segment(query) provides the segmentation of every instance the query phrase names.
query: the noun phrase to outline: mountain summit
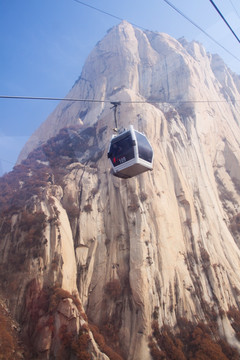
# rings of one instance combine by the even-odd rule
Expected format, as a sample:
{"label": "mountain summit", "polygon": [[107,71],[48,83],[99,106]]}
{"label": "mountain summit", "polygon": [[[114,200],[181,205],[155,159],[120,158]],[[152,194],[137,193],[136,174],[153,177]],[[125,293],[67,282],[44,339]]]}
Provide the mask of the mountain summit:
{"label": "mountain summit", "polygon": [[[165,34],[139,30],[125,21],[110,30],[103,40],[98,43],[86,61],[81,75],[67,97],[86,101],[61,102],[56,109],[32,136],[19,157],[19,166],[1,179],[1,239],[0,243],[1,295],[7,299],[12,315],[20,324],[25,342],[33,359],[126,359],[130,360],[171,359],[238,359],[240,351],[240,159],[240,85],[239,76],[231,72],[217,55],[207,54],[202,45],[182,39],[178,41]],[[107,157],[108,146],[114,125],[111,101],[121,101],[118,116],[120,127],[125,128],[131,124],[147,136],[154,150],[154,170],[128,180],[119,179],[112,175]]]}
{"label": "mountain summit", "polygon": [[[96,123],[103,113],[109,110],[109,104],[103,101],[150,102],[155,102],[165,108],[169,103],[179,108],[192,108],[191,104],[195,107],[199,105],[201,111],[203,102],[220,100],[233,101],[239,96],[240,77],[231,72],[217,55],[208,55],[202,45],[196,42],[188,43],[185,39],[176,40],[166,34],[142,31],[123,21],[121,24],[111,29],[105,37],[95,47],[88,57],[82,71],[81,75],[65,98],[92,100],[90,101],[70,102],[64,101],[59,104],[55,110],[33,135],[26,144],[19,157],[18,163],[27,156],[29,152],[56,134],[61,128],[72,125],[86,124],[90,125]],[[131,114],[122,125],[133,122]],[[137,103],[134,108],[135,113],[137,109]],[[121,110],[125,111],[126,106]]]}

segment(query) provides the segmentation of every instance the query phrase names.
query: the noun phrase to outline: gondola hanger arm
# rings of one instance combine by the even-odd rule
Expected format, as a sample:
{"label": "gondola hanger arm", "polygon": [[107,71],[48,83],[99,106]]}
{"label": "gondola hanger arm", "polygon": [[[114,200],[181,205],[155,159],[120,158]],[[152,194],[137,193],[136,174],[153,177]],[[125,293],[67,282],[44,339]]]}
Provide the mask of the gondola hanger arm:
{"label": "gondola hanger arm", "polygon": [[113,129],[117,134],[119,130],[118,129],[117,116],[116,112],[117,110],[117,106],[121,105],[121,104],[120,100],[119,102],[111,102],[112,106],[113,105],[110,109],[114,109],[114,116],[115,128]]}

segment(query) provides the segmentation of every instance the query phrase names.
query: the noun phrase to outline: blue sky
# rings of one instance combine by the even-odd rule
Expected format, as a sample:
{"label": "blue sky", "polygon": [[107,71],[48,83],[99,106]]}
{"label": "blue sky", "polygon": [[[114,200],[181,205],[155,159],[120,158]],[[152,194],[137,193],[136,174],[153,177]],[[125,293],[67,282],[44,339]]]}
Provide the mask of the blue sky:
{"label": "blue sky", "polygon": [[[98,41],[103,38],[109,28],[119,23],[120,21],[82,5],[73,0],[0,0],[0,95],[13,95],[49,97],[65,97],[81,73],[82,67],[88,55]],[[184,36],[188,41],[196,40],[202,43],[208,51],[219,54],[233,71],[240,74],[240,62],[224,51],[174,10],[163,0],[120,0],[85,0],[86,4],[96,7],[149,30],[165,32],[176,38]],[[0,175],[11,170],[22,147],[29,137],[56,107],[57,102],[51,101],[44,101],[14,100],[0,99]],[[170,0],[173,4],[237,57],[240,59],[240,45],[212,6],[209,0]],[[240,38],[240,0],[214,0],[236,33]]]}

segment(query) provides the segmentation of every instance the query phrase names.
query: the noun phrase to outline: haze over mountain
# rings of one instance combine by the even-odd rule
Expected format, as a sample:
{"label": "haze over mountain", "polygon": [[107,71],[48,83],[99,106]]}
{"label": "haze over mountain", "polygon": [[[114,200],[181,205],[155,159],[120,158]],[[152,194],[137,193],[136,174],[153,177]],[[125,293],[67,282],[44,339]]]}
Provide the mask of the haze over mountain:
{"label": "haze over mountain", "polygon": [[[240,272],[240,130],[239,126],[240,104],[240,77],[229,70],[218,55],[207,54],[200,43],[176,40],[167,35],[139,30],[125,21],[110,30],[96,46],[87,59],[81,75],[66,98],[90,99],[94,101],[61,102],[56,109],[32,136],[21,153],[18,166],[1,180],[2,206],[0,253],[2,296],[8,299],[10,311],[21,327],[30,355],[37,359],[63,358],[68,359],[89,359],[195,359],[238,359],[240,351]],[[110,101],[121,101],[118,117],[122,129],[130,124],[146,134],[154,149],[154,170],[128,180],[113,177],[107,157],[108,146],[114,124]],[[106,340],[101,337],[95,325],[99,327]]]}

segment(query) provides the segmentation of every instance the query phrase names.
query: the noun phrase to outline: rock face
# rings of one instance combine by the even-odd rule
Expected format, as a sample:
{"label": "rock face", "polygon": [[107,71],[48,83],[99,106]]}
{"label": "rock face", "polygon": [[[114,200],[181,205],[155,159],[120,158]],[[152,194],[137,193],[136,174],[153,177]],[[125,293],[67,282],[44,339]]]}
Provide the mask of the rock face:
{"label": "rock face", "polygon": [[[240,84],[239,77],[231,72],[217,55],[212,56],[206,53],[205,49],[198,43],[187,43],[184,39],[176,40],[166,34],[146,32],[134,28],[129,24],[125,22],[110,30],[103,40],[98,43],[87,59],[81,75],[66,98],[83,99],[89,99],[98,102],[61,102],[55,110],[32,136],[23,149],[19,157],[19,162],[26,157],[29,152],[58,132],[62,128],[72,125],[86,124],[90,125],[105,117],[109,112],[109,104],[100,102],[105,100],[114,101],[156,101],[154,108],[160,108],[156,104],[168,104],[173,102],[174,106],[186,108],[190,111],[198,106],[200,112],[205,112],[201,102],[212,101],[225,100],[236,99],[239,93]],[[131,124],[136,118],[135,113],[131,113],[126,121],[124,112],[121,121],[122,126],[126,125],[130,118]],[[131,111],[138,112],[138,104],[134,104]],[[126,111],[126,105],[121,111]],[[108,126],[112,127],[112,120]],[[198,103],[194,103],[197,99]]]}
{"label": "rock face", "polygon": [[[50,293],[56,297],[56,285],[70,293],[59,296],[59,303],[49,311],[41,307],[33,314],[42,325],[40,336],[31,340],[45,359],[52,353],[55,357],[60,348],[57,328],[76,335],[80,332],[79,312],[73,302],[77,298],[91,322],[103,329],[109,344],[127,360],[151,359],[149,344],[153,321],[160,327],[167,325],[176,332],[181,318],[196,323],[200,321],[214,323],[219,335],[240,352],[237,317],[240,301],[240,132],[239,124],[240,110],[240,78],[228,69],[217,55],[209,55],[199,43],[187,43],[183,38],[178,41],[165,34],[144,32],[124,22],[111,30],[89,55],[80,77],[67,97],[97,100],[121,101],[119,123],[122,128],[130,124],[147,135],[154,149],[154,170],[128,180],[119,179],[112,176],[106,154],[113,125],[113,115],[109,102],[62,102],[30,139],[20,155],[19,162],[41,143],[46,144],[34,152],[23,162],[28,170],[28,177],[17,183],[15,188],[22,191],[32,175],[31,169],[42,164],[45,175],[54,172],[55,179],[39,185],[41,190],[28,197],[23,209],[12,210],[1,236],[1,267],[8,263],[13,249],[18,255],[31,228],[25,229],[21,220],[27,213],[44,215],[45,222],[40,231],[38,251],[28,250],[28,256],[18,266],[24,265],[25,276],[20,287],[15,283],[16,296],[10,296],[6,282],[2,291],[10,297],[10,306],[17,319],[23,323],[26,329],[31,322],[26,310],[39,303],[44,289],[55,285],[55,292]],[[92,358],[106,358],[105,351],[91,340]],[[62,128],[70,125],[61,136],[48,140]],[[32,283],[38,295],[32,300],[29,290]],[[4,275],[9,282],[11,265]],[[59,146],[55,163],[52,153]],[[53,338],[50,323],[55,329],[55,338]],[[22,279],[18,272],[12,280]]]}

